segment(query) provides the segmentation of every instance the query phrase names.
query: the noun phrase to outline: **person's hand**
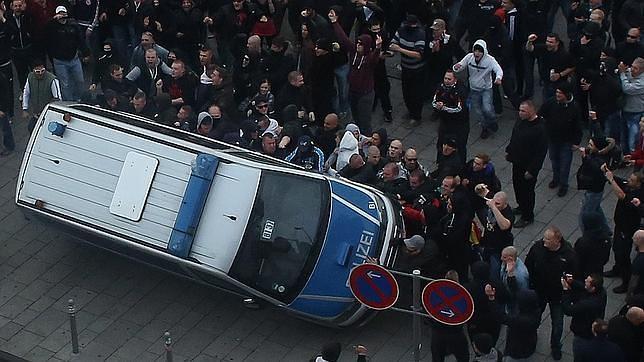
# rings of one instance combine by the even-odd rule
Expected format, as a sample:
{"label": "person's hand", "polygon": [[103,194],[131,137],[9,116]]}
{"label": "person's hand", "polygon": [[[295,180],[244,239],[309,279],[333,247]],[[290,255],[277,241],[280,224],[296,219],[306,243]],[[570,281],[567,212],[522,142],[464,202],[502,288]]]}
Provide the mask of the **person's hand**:
{"label": "person's hand", "polygon": [[63,18],[67,16],[66,15],[60,14],[55,14],[53,17],[54,20],[58,20]]}
{"label": "person's hand", "polygon": [[92,92],[95,91],[96,91],[97,87],[98,86],[94,83],[90,85],[88,89],[88,90]]}
{"label": "person's hand", "polygon": [[628,68],[627,65],[622,62],[621,61],[618,65],[618,70],[621,74],[622,73],[626,72]]}
{"label": "person's hand", "polygon": [[583,35],[580,39],[580,44],[583,45],[587,45],[590,41],[590,39],[585,36],[587,35]]}
{"label": "person's hand", "polygon": [[164,80],[160,79],[155,83],[157,84],[155,84],[157,89],[161,89],[163,86],[163,81]]}
{"label": "person's hand", "polygon": [[86,37],[90,37],[93,31],[92,29],[88,27],[86,30],[85,35]]}
{"label": "person's hand", "polygon": [[309,120],[312,122],[316,121],[315,120],[315,116],[314,112],[309,112]]}
{"label": "person's hand", "polygon": [[402,49],[401,48],[398,44],[393,43],[389,46],[389,50],[392,51],[398,52]]}
{"label": "person's hand", "polygon": [[268,22],[268,17],[266,15],[262,15],[259,20],[259,22],[264,23]]}
{"label": "person's hand", "polygon": [[561,77],[561,74],[556,72],[552,73],[551,73],[549,77],[550,77],[550,81],[555,82],[559,81]]}
{"label": "person's hand", "polygon": [[535,34],[530,34],[527,39],[529,42],[533,42],[537,40],[538,38],[539,37]]}
{"label": "person's hand", "polygon": [[587,21],[586,18],[574,17],[574,22],[578,24],[581,23],[583,23]]}
{"label": "person's hand", "polygon": [[510,259],[506,262],[506,266],[507,270],[509,276],[514,276],[514,274],[516,266],[516,261],[511,259]]}
{"label": "person's hand", "polygon": [[376,47],[380,47],[381,46],[383,41],[381,36],[377,34],[376,37],[375,41]]}
{"label": "person's hand", "polygon": [[586,155],[586,151],[585,147],[579,147],[578,149],[580,153],[582,156],[583,157],[587,156]]}
{"label": "person's hand", "polygon": [[633,198],[631,201],[631,205],[632,203],[635,207],[639,207],[641,204],[641,200],[638,198]]}
{"label": "person's hand", "polygon": [[0,23],[4,23],[6,20],[5,16],[4,16],[6,12],[6,7],[4,2],[1,2],[0,5]]}
{"label": "person's hand", "polygon": [[560,280],[561,280],[562,289],[566,291],[571,289],[570,284],[570,283],[567,278],[562,277]]}
{"label": "person's hand", "polygon": [[605,176],[608,181],[613,182],[614,180],[614,175],[611,170],[606,170],[605,172]]}
{"label": "person's hand", "polygon": [[440,101],[439,101],[437,102],[436,103],[436,109],[441,110],[444,108],[444,103]]}
{"label": "person's hand", "polygon": [[367,354],[367,349],[365,346],[361,345],[357,345],[356,347],[355,345],[355,353],[358,355],[366,356]]}
{"label": "person's hand", "polygon": [[163,28],[160,22],[159,21],[155,21],[155,27],[159,32],[163,32]]}
{"label": "person's hand", "polygon": [[126,13],[126,9],[122,8],[121,7],[118,11],[118,15],[123,16],[125,16],[127,12]]}
{"label": "person's hand", "polygon": [[207,16],[203,19],[203,23],[208,25],[212,25],[214,22],[212,18]]}
{"label": "person's hand", "polygon": [[100,22],[104,22],[106,21],[108,16],[107,15],[106,13],[101,13],[103,14],[100,14],[98,19],[99,19]]}
{"label": "person's hand", "polygon": [[495,290],[490,284],[486,284],[485,287],[485,293],[489,300],[494,300],[495,298],[496,291]]}
{"label": "person's hand", "polygon": [[591,87],[591,84],[589,83],[581,83],[581,86],[582,90],[587,91],[589,91]]}
{"label": "person's hand", "polygon": [[91,58],[90,56],[85,56],[87,57],[82,57],[81,60],[83,64],[88,64],[90,62]]}
{"label": "person's hand", "polygon": [[185,34],[181,32],[177,32],[176,35],[177,38],[182,38],[184,35]]}
{"label": "person's hand", "polygon": [[24,119],[28,119],[30,117],[30,113],[26,110],[23,110],[22,113],[22,118]]}
{"label": "person's hand", "polygon": [[180,127],[180,125],[181,125],[179,121],[175,121],[173,125],[176,127]]}
{"label": "person's hand", "polygon": [[579,145],[572,145],[571,147],[571,151],[575,151],[579,149]]}
{"label": "person's hand", "polygon": [[328,17],[331,23],[333,23],[337,22],[338,18],[337,14],[336,14],[335,10],[331,9],[328,14]]}
{"label": "person's hand", "polygon": [[475,186],[474,190],[477,195],[481,197],[485,197],[489,192],[489,190],[486,184],[482,183],[480,183]]}
{"label": "person's hand", "polygon": [[529,180],[533,179],[534,176],[531,174],[529,173],[531,172],[526,171],[524,174],[524,178],[525,180]]}
{"label": "person's hand", "polygon": [[363,6],[365,6],[367,4],[367,0],[357,0],[356,3],[357,4]]}
{"label": "person's hand", "polygon": [[0,118],[1,118],[5,117],[5,113],[2,111],[0,111]]}
{"label": "person's hand", "polygon": [[495,205],[494,199],[488,199],[487,201],[486,199],[486,205],[491,209],[495,209],[496,207],[496,203]]}
{"label": "person's hand", "polygon": [[502,79],[497,78],[496,80],[495,78],[494,84],[497,85],[501,85],[502,83]]}
{"label": "person's hand", "polygon": [[457,63],[453,65],[453,69],[457,71],[461,69],[461,67],[462,67],[460,63]]}
{"label": "person's hand", "polygon": [[570,9],[574,11],[575,10],[579,7],[580,3],[576,1],[576,2],[571,3]]}
{"label": "person's hand", "polygon": [[305,111],[302,110],[298,110],[297,115],[297,117],[301,119],[302,117],[303,119],[305,115]]}

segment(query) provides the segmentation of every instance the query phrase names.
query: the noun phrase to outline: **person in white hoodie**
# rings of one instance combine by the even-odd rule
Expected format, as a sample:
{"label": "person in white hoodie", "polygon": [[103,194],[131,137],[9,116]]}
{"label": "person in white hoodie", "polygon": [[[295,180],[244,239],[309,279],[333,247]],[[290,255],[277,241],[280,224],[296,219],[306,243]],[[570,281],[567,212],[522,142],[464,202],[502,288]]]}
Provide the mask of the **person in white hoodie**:
{"label": "person in white hoodie", "polygon": [[501,67],[494,57],[488,54],[486,41],[479,39],[474,44],[471,52],[464,56],[462,60],[453,65],[453,69],[456,73],[467,69],[469,76],[470,99],[472,112],[478,117],[481,124],[482,130],[480,137],[484,139],[488,137],[490,133],[498,130],[498,126],[493,106],[493,93],[492,88],[494,84],[501,85],[503,76],[503,71]]}

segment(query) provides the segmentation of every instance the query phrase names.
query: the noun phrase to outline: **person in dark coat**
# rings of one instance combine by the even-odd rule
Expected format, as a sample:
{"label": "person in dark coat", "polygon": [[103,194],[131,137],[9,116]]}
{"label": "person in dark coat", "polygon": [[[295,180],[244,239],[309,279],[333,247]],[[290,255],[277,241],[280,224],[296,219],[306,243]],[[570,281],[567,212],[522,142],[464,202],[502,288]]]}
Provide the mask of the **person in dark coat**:
{"label": "person in dark coat", "polygon": [[608,260],[611,246],[610,236],[601,226],[601,217],[596,213],[590,213],[582,216],[582,222],[584,226],[584,231],[581,237],[575,242],[574,249],[577,254],[579,262],[579,270],[581,275],[589,275],[592,273],[603,273],[603,267]]}
{"label": "person in dark coat", "polygon": [[311,95],[314,100],[313,105],[313,109],[316,119],[322,119],[328,114],[333,112],[332,106],[333,98],[336,93],[334,84],[335,78],[334,70],[335,66],[334,53],[333,55],[331,41],[325,38],[321,38],[317,40],[315,48],[315,56],[312,63],[309,81],[311,85]]}
{"label": "person in dark coat", "polygon": [[537,333],[541,319],[539,310],[537,294],[532,290],[518,291],[517,298],[518,314],[506,314],[502,304],[496,301],[496,290],[490,285],[486,285],[485,292],[490,302],[490,307],[496,318],[503,324],[507,325],[506,340],[504,355],[516,359],[522,359],[530,357],[536,351]]}
{"label": "person in dark coat", "polygon": [[514,126],[509,144],[506,148],[506,159],[512,163],[512,180],[521,218],[513,226],[520,228],[526,226],[534,222],[535,187],[547,150],[547,143],[545,130],[543,124],[543,118],[537,114],[534,104],[530,101],[523,101],[519,107],[519,120]]}
{"label": "person in dark coat", "polygon": [[641,358],[644,351],[644,311],[641,307],[631,306],[626,309],[624,314],[621,313],[609,320],[608,327],[608,340],[618,345],[624,353],[627,362],[641,362]]}
{"label": "person in dark coat", "polygon": [[595,320],[604,318],[605,311],[607,300],[606,292],[603,286],[603,279],[601,274],[594,273],[586,277],[583,284],[570,278],[564,277],[561,278],[561,284],[563,289],[562,304],[564,314],[572,317],[570,324],[570,328],[575,337],[573,341],[573,351],[581,339],[589,340],[593,337],[592,330],[592,325]]}
{"label": "person in dark coat", "polygon": [[621,362],[625,362],[626,360],[623,352],[617,344],[607,339],[608,329],[608,324],[605,320],[597,319],[592,323],[592,333],[593,337],[591,339],[581,340],[573,347],[574,362],[602,362],[606,361]]}
{"label": "person in dark coat", "polygon": [[485,199],[476,194],[475,189],[476,185],[481,184],[485,184],[492,195],[501,190],[501,186],[500,181],[496,175],[494,166],[491,162],[489,154],[483,153],[479,153],[472,159],[466,163],[462,177],[462,185],[468,190],[471,204],[480,221],[483,222],[487,213],[487,209]]}
{"label": "person in dark coat", "polygon": [[466,282],[468,281],[470,254],[471,250],[469,240],[471,225],[474,214],[466,193],[462,192],[457,192],[450,195],[447,202],[447,215],[443,216],[439,222],[439,226],[430,231],[430,237],[436,241],[443,253],[447,256],[448,266],[449,268],[457,271],[462,281]]}
{"label": "person in dark coat", "polygon": [[547,186],[552,189],[559,187],[557,196],[562,197],[567,194],[569,182],[569,176],[573,153],[573,146],[579,146],[582,135],[582,128],[581,124],[582,120],[581,110],[573,96],[572,88],[568,82],[561,82],[556,88],[555,93],[555,97],[546,101],[539,111],[539,114],[545,121],[544,125],[548,140],[548,151],[553,170],[553,179]]}
{"label": "person in dark coat", "polygon": [[464,165],[462,158],[459,153],[458,144],[457,140],[453,137],[447,137],[442,145],[442,150],[438,158],[438,165],[437,169],[431,172],[432,179],[441,180],[446,176],[452,176],[461,175],[463,171]]}
{"label": "person in dark coat", "polygon": [[[500,292],[504,288],[499,288],[494,282],[490,280],[490,268],[489,264],[483,261],[476,261],[471,266],[472,276],[472,280],[464,284],[464,286],[473,298],[474,306],[474,314],[467,324],[467,328],[470,338],[480,333],[485,333],[490,335],[495,346],[499,336],[501,325],[500,321],[492,311],[488,302],[488,298],[485,292],[485,285],[493,285],[496,290]],[[503,299],[500,295],[499,299]]]}
{"label": "person in dark coat", "polygon": [[554,226],[549,226],[544,233],[543,239],[535,242],[528,253],[525,264],[529,272],[530,285],[537,293],[542,314],[547,304],[549,307],[552,327],[551,331],[550,346],[553,359],[557,360],[561,359],[561,339],[563,331],[563,316],[561,279],[562,275],[578,276],[578,268],[577,257],[569,243],[564,240],[560,230]]}

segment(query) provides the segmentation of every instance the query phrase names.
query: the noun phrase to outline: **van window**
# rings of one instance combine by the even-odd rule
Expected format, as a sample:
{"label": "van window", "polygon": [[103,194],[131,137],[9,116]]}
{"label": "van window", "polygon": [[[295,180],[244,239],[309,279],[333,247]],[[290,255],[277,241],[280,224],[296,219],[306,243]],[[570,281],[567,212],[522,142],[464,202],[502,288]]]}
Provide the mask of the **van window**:
{"label": "van window", "polygon": [[230,272],[231,276],[249,286],[288,304],[298,295],[308,279],[319,256],[328,223],[330,204],[330,189],[328,181],[269,171],[263,171],[253,209],[238,252]]}

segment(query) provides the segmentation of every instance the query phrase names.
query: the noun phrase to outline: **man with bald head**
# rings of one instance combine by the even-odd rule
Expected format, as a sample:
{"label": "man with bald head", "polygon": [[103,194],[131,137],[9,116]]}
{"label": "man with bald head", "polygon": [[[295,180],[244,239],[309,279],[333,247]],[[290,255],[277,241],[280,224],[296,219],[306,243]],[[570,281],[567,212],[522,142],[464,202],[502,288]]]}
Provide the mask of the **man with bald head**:
{"label": "man with bald head", "polygon": [[624,314],[619,314],[609,320],[608,327],[608,339],[618,345],[624,353],[627,362],[641,362],[642,353],[644,352],[644,310],[640,307],[630,306]]}
{"label": "man with bald head", "polygon": [[347,165],[339,171],[340,176],[347,178],[352,181],[365,184],[371,184],[375,182],[376,178],[376,174],[373,169],[370,165],[366,164],[362,157],[358,154],[352,154]]}
{"label": "man with bald head", "polygon": [[340,129],[338,116],[334,113],[330,113],[324,118],[323,122],[323,126],[318,132],[316,138],[316,143],[323,152],[325,156],[325,159],[328,159],[333,152],[336,147],[336,134]]}
{"label": "man with bald head", "polygon": [[383,169],[382,176],[376,185],[376,188],[387,194],[395,195],[396,198],[408,188],[407,180],[400,176],[400,168],[398,164],[393,162],[390,162],[385,165]]}
{"label": "man with bald head", "polygon": [[634,294],[639,294],[644,293],[644,278],[641,277],[644,275],[644,230],[639,230],[634,233],[633,238],[633,243],[637,252],[636,256],[633,260],[631,268],[631,276],[628,287],[627,296],[631,296]]}
{"label": "man with bald head", "polygon": [[377,174],[382,170],[384,166],[387,162],[381,155],[380,150],[377,146],[369,146],[366,158],[366,162],[371,166],[376,174]]}
{"label": "man with bald head", "polygon": [[397,163],[402,161],[403,154],[404,152],[404,148],[402,143],[401,140],[397,139],[393,139],[390,143],[387,153],[387,158],[389,162],[393,162]]}

